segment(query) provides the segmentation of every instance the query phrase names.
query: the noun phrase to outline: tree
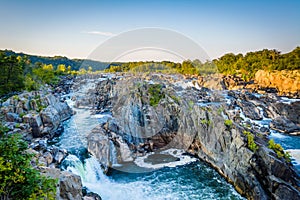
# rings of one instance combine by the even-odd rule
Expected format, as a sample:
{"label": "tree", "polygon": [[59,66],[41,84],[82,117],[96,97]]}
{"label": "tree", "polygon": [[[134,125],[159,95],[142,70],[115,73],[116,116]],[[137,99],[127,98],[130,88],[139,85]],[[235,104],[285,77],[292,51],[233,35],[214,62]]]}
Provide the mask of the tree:
{"label": "tree", "polygon": [[0,78],[0,95],[14,91],[18,91],[22,90],[24,86],[23,81],[23,67],[19,61],[18,60],[16,56],[6,56],[4,53],[0,53],[0,71],[1,69]]}
{"label": "tree", "polygon": [[4,200],[13,199],[55,199],[56,187],[56,180],[47,178],[48,177],[43,176],[35,169],[31,166],[30,162],[33,155],[26,152],[27,148],[27,143],[22,139],[21,135],[17,134],[7,134],[7,128],[0,125],[0,190],[0,199],[6,199]]}
{"label": "tree", "polygon": [[57,71],[60,73],[64,73],[66,70],[66,68],[64,64],[59,64],[57,67]]}

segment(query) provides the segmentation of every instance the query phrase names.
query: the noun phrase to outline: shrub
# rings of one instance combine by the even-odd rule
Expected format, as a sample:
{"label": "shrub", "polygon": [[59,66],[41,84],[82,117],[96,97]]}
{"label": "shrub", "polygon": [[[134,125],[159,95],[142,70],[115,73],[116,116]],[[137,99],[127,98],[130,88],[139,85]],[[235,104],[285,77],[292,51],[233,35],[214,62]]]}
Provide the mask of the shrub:
{"label": "shrub", "polygon": [[48,177],[43,176],[35,169],[31,166],[30,162],[33,155],[26,152],[27,144],[22,138],[20,134],[7,135],[7,128],[0,125],[0,153],[1,151],[0,160],[0,199],[55,199],[56,187],[56,180],[47,178]]}
{"label": "shrub", "polygon": [[201,124],[204,124],[208,126],[212,123],[211,120],[203,119],[201,120]]}
{"label": "shrub", "polygon": [[273,150],[274,150],[274,151],[280,159],[281,158],[283,157],[287,162],[291,162],[291,157],[289,153],[288,152],[284,152],[284,150],[280,144],[275,143],[275,142],[272,138],[270,141],[269,139],[268,145],[269,143],[268,148],[269,148]]}
{"label": "shrub", "polygon": [[149,102],[151,106],[157,106],[159,103],[161,99],[165,97],[165,95],[162,91],[162,85],[160,84],[153,84],[149,86],[148,91],[150,98],[150,102]]}
{"label": "shrub", "polygon": [[179,97],[178,97],[174,95],[170,95],[170,99],[171,97],[173,99],[175,103],[179,104],[180,102],[180,101]]}
{"label": "shrub", "polygon": [[221,115],[224,110],[224,108],[223,107],[219,107],[217,111],[218,115]]}
{"label": "shrub", "polygon": [[250,132],[246,131],[242,132],[247,136],[247,139],[248,147],[251,151],[256,152],[256,149],[257,151],[259,147],[257,145],[254,140],[254,135]]}
{"label": "shrub", "polygon": [[224,123],[224,125],[230,128],[232,127],[233,123],[231,120],[225,120]]}

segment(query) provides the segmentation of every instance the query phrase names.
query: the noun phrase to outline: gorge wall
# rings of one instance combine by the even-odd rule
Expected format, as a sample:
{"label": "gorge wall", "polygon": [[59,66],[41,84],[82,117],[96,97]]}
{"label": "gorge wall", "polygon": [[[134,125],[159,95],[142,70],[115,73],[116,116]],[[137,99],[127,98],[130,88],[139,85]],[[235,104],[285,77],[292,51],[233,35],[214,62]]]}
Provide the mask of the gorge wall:
{"label": "gorge wall", "polygon": [[[274,151],[268,148],[267,130],[254,124],[247,125],[248,122],[240,117],[240,111],[250,119],[262,119],[264,115],[272,118],[275,123],[277,117],[282,117],[278,108],[276,97],[266,96],[261,98],[248,93],[220,91],[214,91],[201,87],[195,82],[165,75],[155,75],[150,78],[124,77],[102,81],[96,86],[96,92],[89,98],[94,100],[93,106],[96,112],[111,111],[114,118],[94,129],[88,138],[88,148],[90,153],[97,157],[107,172],[114,162],[120,163],[129,161],[148,152],[157,151],[174,147],[185,150],[208,163],[233,184],[237,191],[249,199],[300,199],[299,184],[299,178],[292,165],[283,158],[278,156]],[[294,123],[298,128],[299,121],[286,112],[286,119]],[[118,155],[114,156],[111,149]],[[263,112],[258,107],[262,108]]]}

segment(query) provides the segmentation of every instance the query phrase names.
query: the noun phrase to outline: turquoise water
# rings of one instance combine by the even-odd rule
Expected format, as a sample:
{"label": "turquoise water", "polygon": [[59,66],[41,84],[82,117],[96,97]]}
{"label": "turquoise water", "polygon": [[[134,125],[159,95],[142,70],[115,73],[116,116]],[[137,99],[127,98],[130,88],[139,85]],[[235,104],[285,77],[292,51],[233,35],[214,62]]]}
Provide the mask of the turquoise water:
{"label": "turquoise water", "polygon": [[113,169],[109,176],[104,175],[98,161],[93,157],[83,159],[82,155],[86,155],[85,152],[87,144],[86,138],[92,128],[99,124],[100,120],[110,116],[104,115],[91,116],[88,110],[80,109],[73,109],[78,113],[70,119],[64,122],[64,133],[58,139],[57,145],[67,150],[73,154],[68,156],[62,163],[62,169],[71,171],[81,176],[84,185],[90,190],[99,194],[105,200],[150,200],[154,199],[158,200],[207,199],[221,199],[236,200],[243,199],[225,179],[219,175],[216,171],[200,161],[187,155],[181,155],[179,151],[175,151],[180,155],[175,157],[167,152],[161,156],[152,155],[148,157],[141,158],[135,162],[124,164],[117,168]]}
{"label": "turquoise water", "polygon": [[[109,176],[104,175],[98,161],[93,157],[85,158],[81,156],[85,153],[87,144],[86,138],[92,128],[99,124],[100,121],[111,117],[108,115],[91,116],[88,110],[80,109],[73,109],[78,113],[69,120],[64,123],[64,131],[57,144],[61,147],[66,149],[74,155],[70,155],[63,161],[62,168],[70,171],[81,176],[83,183],[89,190],[97,193],[101,196],[103,200],[153,200],[167,200],[198,199],[209,200],[213,199],[228,200],[243,199],[226,180],[222,177],[213,169],[204,163],[196,159],[186,155],[173,158],[167,156],[172,154],[163,154],[161,162],[155,155],[137,159],[134,163],[127,163],[120,167],[113,169]],[[281,144],[286,149],[300,149],[300,137],[287,136],[275,132],[270,135],[276,142]]]}
{"label": "turquoise water", "polygon": [[232,186],[225,181],[217,172],[202,162],[196,161],[184,165],[173,167],[164,167],[154,171],[142,173],[131,173],[122,171],[115,169],[111,172],[110,176],[107,176],[102,173],[100,165],[94,157],[87,158],[83,163],[75,156],[71,155],[66,158],[62,165],[63,169],[70,171],[81,176],[83,183],[89,190],[97,193],[105,200],[141,200],[139,199],[150,200],[154,199],[159,200],[171,200],[194,199],[213,200],[211,199],[230,200],[237,200],[244,199],[234,190]]}

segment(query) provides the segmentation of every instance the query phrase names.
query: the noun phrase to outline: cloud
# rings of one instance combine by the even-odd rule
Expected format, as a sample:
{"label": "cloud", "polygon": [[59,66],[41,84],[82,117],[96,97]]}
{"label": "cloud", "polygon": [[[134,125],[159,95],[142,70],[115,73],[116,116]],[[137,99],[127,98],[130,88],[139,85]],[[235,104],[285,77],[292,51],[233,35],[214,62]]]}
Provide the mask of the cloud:
{"label": "cloud", "polygon": [[84,31],[84,33],[91,34],[99,35],[111,37],[109,36],[115,36],[115,34],[110,32],[96,31]]}

